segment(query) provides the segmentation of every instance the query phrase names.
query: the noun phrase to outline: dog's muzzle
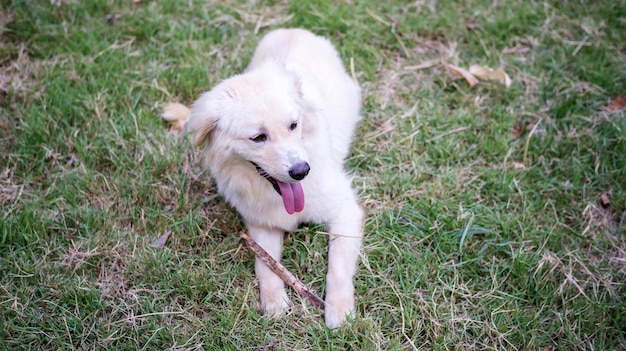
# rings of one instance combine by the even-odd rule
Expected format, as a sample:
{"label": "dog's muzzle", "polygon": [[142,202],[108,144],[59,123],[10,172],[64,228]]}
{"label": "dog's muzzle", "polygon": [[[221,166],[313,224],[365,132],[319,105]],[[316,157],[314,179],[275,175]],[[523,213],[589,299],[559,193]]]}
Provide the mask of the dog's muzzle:
{"label": "dog's muzzle", "polygon": [[260,175],[270,182],[277,193],[282,197],[285,210],[290,214],[297,212],[301,212],[304,208],[304,193],[301,185],[299,181],[305,178],[308,174],[310,170],[310,166],[306,161],[295,165],[289,171],[290,176],[298,182],[288,183],[282,182],[272,177],[262,168],[255,163],[250,161]]}

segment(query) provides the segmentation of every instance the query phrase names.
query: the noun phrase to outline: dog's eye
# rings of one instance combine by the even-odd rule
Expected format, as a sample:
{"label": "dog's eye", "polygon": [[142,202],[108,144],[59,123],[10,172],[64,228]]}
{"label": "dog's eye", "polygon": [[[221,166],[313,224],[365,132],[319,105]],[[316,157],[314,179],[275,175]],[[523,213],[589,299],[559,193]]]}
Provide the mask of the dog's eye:
{"label": "dog's eye", "polygon": [[296,129],[298,125],[298,123],[296,122],[292,122],[289,127],[289,130],[292,131]]}
{"label": "dog's eye", "polygon": [[253,138],[250,138],[251,141],[258,143],[265,142],[267,139],[267,135],[263,133],[262,133]]}

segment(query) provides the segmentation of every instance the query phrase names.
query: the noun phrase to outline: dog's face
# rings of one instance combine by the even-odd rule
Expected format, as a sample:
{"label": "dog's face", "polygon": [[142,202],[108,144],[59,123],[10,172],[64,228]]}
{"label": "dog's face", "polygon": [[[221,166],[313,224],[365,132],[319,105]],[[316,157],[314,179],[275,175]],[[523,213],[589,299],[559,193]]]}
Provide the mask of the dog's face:
{"label": "dog's face", "polygon": [[297,78],[283,72],[268,72],[236,76],[225,81],[209,92],[204,94],[194,103],[188,129],[193,132],[198,145],[206,142],[212,153],[221,153],[213,156],[225,158],[236,156],[253,164],[262,175],[284,183],[293,183],[301,180],[310,172],[306,152],[303,146],[303,116],[306,108]]}
{"label": "dog's face", "polygon": [[[302,146],[302,118],[299,107],[288,97],[282,98],[273,92],[247,91],[240,94],[237,98],[233,113],[238,117],[230,119],[225,131],[230,140],[233,151],[242,158],[253,163],[275,179],[287,183],[302,180],[290,175],[296,170],[307,162],[306,153]],[[256,100],[251,106],[248,102]]]}

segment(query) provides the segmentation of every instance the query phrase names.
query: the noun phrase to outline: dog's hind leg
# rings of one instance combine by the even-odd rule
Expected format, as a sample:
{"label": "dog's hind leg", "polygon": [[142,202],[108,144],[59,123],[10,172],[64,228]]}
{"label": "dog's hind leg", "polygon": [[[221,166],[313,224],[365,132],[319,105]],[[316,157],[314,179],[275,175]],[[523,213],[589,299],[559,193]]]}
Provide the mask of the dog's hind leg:
{"label": "dog's hind leg", "polygon": [[[261,305],[261,310],[266,314],[272,317],[279,317],[283,315],[289,307],[289,299],[286,292],[284,283],[282,279],[272,272],[270,268],[257,257],[255,257],[255,272],[259,285]],[[279,230],[273,230],[247,223],[248,232],[251,238],[260,246],[273,258],[277,261],[280,261],[283,245],[283,232]]]}
{"label": "dog's hind leg", "polygon": [[329,223],[330,239],[329,237],[328,270],[326,284],[325,311],[325,322],[329,328],[338,328],[348,315],[353,315],[355,306],[353,277],[356,274],[363,233],[362,232],[364,212],[355,199],[351,199],[342,204],[341,209],[334,213],[334,217]]}

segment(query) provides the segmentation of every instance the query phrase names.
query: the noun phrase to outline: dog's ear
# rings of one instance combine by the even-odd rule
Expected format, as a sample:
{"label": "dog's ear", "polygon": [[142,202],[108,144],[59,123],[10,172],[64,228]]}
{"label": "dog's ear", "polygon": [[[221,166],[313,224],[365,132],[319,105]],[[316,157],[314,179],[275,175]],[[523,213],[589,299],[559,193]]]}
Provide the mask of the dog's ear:
{"label": "dog's ear", "polygon": [[209,140],[217,126],[219,118],[217,113],[217,109],[214,103],[210,91],[201,95],[196,102],[192,105],[191,114],[187,126],[187,130],[193,135],[193,139],[196,145],[200,146]]}
{"label": "dog's ear", "polygon": [[295,76],[294,79],[294,84],[293,82],[296,91],[300,98],[304,98],[304,96],[302,86],[302,78],[299,76]]}
{"label": "dog's ear", "polygon": [[290,78],[294,87],[294,89],[300,99],[304,98],[304,96],[302,84],[302,78],[297,74],[293,72],[288,72],[290,76]]}
{"label": "dog's ear", "polygon": [[[290,73],[292,82],[296,96],[295,101],[300,107],[304,117],[309,115],[315,113],[315,108],[307,98],[309,96],[306,96],[303,87],[303,81],[301,77],[295,73]],[[305,129],[307,124],[305,122]]]}

